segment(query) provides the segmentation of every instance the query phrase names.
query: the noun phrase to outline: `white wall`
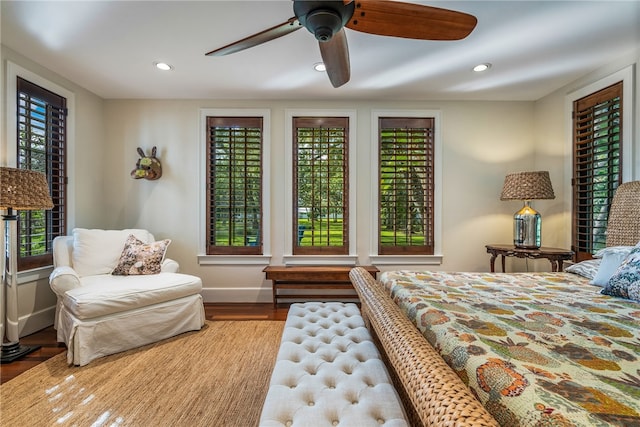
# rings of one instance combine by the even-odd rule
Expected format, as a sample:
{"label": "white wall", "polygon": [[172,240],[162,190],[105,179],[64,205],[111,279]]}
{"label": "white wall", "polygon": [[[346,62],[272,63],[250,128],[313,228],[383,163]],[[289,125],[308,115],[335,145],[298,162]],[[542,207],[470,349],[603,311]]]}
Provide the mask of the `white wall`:
{"label": "white wall", "polygon": [[566,183],[572,178],[566,174],[565,164],[571,162],[571,152],[566,149],[566,130],[568,118],[563,113],[565,95],[561,92],[556,92],[536,102],[534,113],[536,154],[535,159],[535,170],[549,170],[556,198],[552,200],[536,201],[536,206],[544,207],[544,211],[539,209],[543,218],[542,228],[544,245],[551,247],[569,248],[570,244],[571,210],[565,202],[565,198],[571,198],[571,192],[565,194]]}

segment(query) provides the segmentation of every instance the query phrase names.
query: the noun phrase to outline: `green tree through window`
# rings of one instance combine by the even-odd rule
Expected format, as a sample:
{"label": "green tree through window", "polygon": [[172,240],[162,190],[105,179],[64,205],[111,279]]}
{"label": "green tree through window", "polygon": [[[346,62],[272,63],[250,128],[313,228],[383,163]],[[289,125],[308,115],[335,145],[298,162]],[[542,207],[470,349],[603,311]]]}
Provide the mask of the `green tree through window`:
{"label": "green tree through window", "polygon": [[50,210],[19,211],[18,220],[18,269],[23,270],[52,264],[52,241],[57,236],[66,234],[66,153],[67,149],[66,120],[67,114],[65,98],[19,77],[17,81],[17,111],[18,121],[17,144],[17,167],[41,172],[46,175],[54,207]]}
{"label": "green tree through window", "polygon": [[262,117],[207,117],[208,136],[207,163],[208,178],[207,195],[207,254],[236,254],[241,255],[262,254],[262,145],[263,121]]}
{"label": "green tree through window", "polygon": [[574,135],[573,154],[573,242],[572,249],[576,254],[577,261],[591,258],[593,253],[605,246],[608,215],[613,196],[622,178],[622,89],[623,83],[619,82],[574,102],[573,123]]}
{"label": "green tree through window", "polygon": [[348,254],[348,237],[348,117],[294,117],[294,153],[293,157],[294,191],[294,231],[293,254]]}
{"label": "green tree through window", "polygon": [[378,229],[379,255],[418,254],[432,255],[434,250],[434,120],[430,118],[406,118],[394,117],[388,118],[380,117],[379,122],[379,206]]}

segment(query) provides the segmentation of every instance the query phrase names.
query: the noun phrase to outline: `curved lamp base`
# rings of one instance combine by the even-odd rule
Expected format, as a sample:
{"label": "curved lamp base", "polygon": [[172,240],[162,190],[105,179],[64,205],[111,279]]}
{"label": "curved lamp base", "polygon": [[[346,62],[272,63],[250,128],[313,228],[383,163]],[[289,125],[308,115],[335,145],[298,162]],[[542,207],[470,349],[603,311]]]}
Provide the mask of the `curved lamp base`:
{"label": "curved lamp base", "polygon": [[0,361],[3,364],[12,362],[34,351],[35,351],[42,347],[40,345],[32,346],[23,346],[18,342],[13,343],[6,343],[2,345],[2,349]]}

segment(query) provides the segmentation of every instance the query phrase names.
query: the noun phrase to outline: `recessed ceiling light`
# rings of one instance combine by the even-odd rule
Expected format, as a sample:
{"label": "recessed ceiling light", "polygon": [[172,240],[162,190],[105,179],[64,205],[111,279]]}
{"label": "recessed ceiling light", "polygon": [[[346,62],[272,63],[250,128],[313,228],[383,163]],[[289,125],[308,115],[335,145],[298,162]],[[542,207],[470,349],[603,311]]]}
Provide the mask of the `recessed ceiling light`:
{"label": "recessed ceiling light", "polygon": [[315,64],[314,65],[314,69],[319,72],[322,72],[326,71],[326,67],[324,63],[320,62]]}
{"label": "recessed ceiling light", "polygon": [[155,67],[161,70],[165,71],[169,71],[173,69],[173,66],[163,62],[154,62]]}
{"label": "recessed ceiling light", "polygon": [[487,70],[492,67],[490,63],[484,63],[482,64],[476,65],[473,69],[473,71],[478,72],[482,72]]}

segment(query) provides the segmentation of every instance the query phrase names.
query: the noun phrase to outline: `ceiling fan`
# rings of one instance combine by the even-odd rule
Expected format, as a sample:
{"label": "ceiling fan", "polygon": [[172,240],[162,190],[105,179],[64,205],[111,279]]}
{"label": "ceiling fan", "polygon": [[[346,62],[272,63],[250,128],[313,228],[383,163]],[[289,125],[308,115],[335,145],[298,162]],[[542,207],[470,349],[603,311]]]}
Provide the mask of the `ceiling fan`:
{"label": "ceiling fan", "polygon": [[327,0],[323,1],[293,0],[293,9],[295,16],[280,24],[207,53],[208,56],[222,56],[247,49],[291,33],[303,27],[307,28],[318,40],[322,58],[329,78],[333,86],[337,88],[348,82],[350,78],[350,67],[347,41],[344,27],[361,32],[379,35],[422,40],[457,40],[465,38],[475,27],[477,21],[474,16],[464,13],[451,10],[415,4],[394,1],[372,0]]}

